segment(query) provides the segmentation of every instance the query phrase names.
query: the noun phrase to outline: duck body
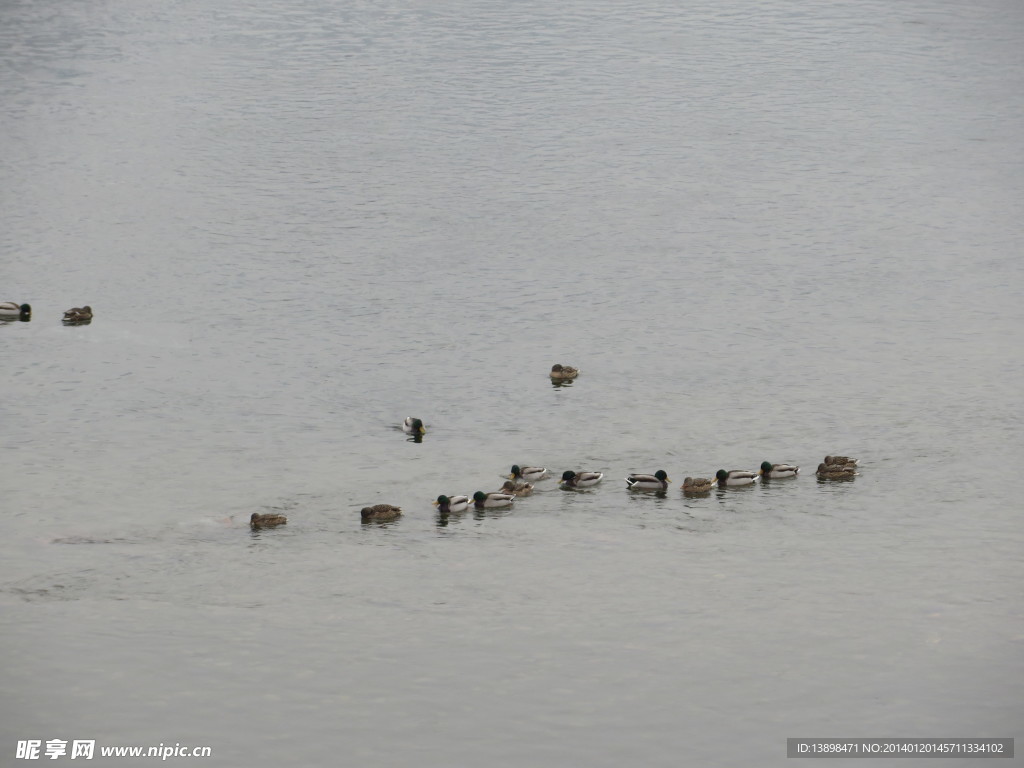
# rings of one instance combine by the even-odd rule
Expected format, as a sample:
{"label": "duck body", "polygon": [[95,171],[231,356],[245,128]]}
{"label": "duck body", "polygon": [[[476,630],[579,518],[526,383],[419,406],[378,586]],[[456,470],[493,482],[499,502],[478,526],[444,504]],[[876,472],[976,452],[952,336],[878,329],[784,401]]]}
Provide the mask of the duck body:
{"label": "duck body", "polygon": [[730,486],[740,486],[753,484],[758,477],[757,473],[745,470],[732,470],[728,471],[721,469],[716,472],[717,483],[719,487]]}
{"label": "duck body", "polygon": [[670,481],[665,470],[659,470],[652,474],[630,474],[626,479],[628,489],[632,491],[666,491]]}
{"label": "duck body", "polygon": [[523,497],[532,494],[534,487],[532,483],[516,483],[511,480],[506,480],[499,492],[503,494],[511,494],[519,497]]}
{"label": "duck body", "polygon": [[379,504],[362,508],[361,513],[362,522],[382,522],[396,519],[402,515],[401,508],[393,505],[385,504]]}
{"label": "duck body", "polygon": [[421,435],[425,433],[425,429],[421,420],[410,416],[404,420],[402,428],[404,432],[408,434]]}
{"label": "duck body", "polygon": [[824,458],[823,463],[827,466],[855,466],[859,463],[857,459],[845,456],[835,456],[829,455]]}
{"label": "duck body", "polygon": [[513,482],[523,482],[540,480],[548,475],[548,470],[543,467],[527,466],[521,467],[518,465],[512,465],[509,477]]}
{"label": "duck body", "polygon": [[66,324],[83,324],[91,322],[93,314],[90,306],[87,305],[83,307],[74,307],[64,312],[63,321]]}
{"label": "duck body", "polygon": [[17,319],[26,321],[31,319],[31,307],[28,303],[19,304],[12,302],[4,302],[0,304],[0,318],[5,319]]}
{"label": "duck body", "polygon": [[266,514],[252,513],[250,520],[250,526],[252,530],[259,530],[265,528],[276,527],[287,523],[287,517],[280,514]]}
{"label": "duck body", "polygon": [[818,467],[816,473],[817,477],[823,479],[852,479],[858,475],[853,464],[841,465],[828,465],[822,462]]}
{"label": "duck body", "polygon": [[570,366],[564,366],[560,364],[554,364],[550,372],[550,378],[557,380],[570,380],[574,379],[579,375],[579,371],[577,368]]}
{"label": "duck body", "polygon": [[468,509],[470,497],[466,495],[455,495],[450,497],[445,495],[440,495],[434,503],[439,509],[439,511],[445,514],[457,512],[462,512]]}
{"label": "duck body", "polygon": [[561,486],[568,488],[580,488],[592,486],[600,483],[604,476],[601,472],[584,471],[578,472],[571,470],[567,470],[562,473]]}
{"label": "duck body", "polygon": [[681,487],[684,493],[707,493],[711,491],[716,481],[710,478],[700,478],[686,477]]}
{"label": "duck body", "polygon": [[516,498],[514,494],[500,492],[488,493],[482,491],[478,491],[473,494],[474,507],[477,509],[505,507],[512,505]]}
{"label": "duck body", "polygon": [[794,465],[784,464],[773,464],[766,461],[761,464],[760,469],[758,474],[767,479],[776,479],[796,476],[799,471],[799,467]]}

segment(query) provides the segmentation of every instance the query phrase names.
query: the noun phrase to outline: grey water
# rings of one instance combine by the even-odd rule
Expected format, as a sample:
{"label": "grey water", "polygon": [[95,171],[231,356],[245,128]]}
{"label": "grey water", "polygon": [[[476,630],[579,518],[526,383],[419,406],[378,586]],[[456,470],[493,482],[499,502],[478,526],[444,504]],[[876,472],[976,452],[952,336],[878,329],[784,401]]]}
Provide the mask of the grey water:
{"label": "grey water", "polygon": [[[31,303],[32,321],[0,323],[3,533],[0,542],[0,765],[15,764],[19,741],[95,740],[95,766],[153,762],[100,756],[101,745],[209,745],[211,758],[170,758],[168,764],[428,766],[786,765],[786,737],[1021,737],[1024,718],[1024,535],[1019,487],[1024,380],[1024,7],[1014,0],[587,2],[211,2],[6,0],[0,7],[0,300]],[[510,509],[438,517],[436,496],[497,490],[513,463],[606,472],[602,485],[571,493],[549,478]],[[685,498],[682,479],[767,461],[801,464],[799,477]],[[818,482],[813,469],[830,452],[860,458],[853,482]],[[663,468],[673,481],[663,496],[627,492],[624,476]],[[375,502],[403,507],[395,524],[361,526],[358,509]],[[546,373],[556,361],[582,369],[570,386],[553,386]],[[250,514],[286,513],[286,527],[250,532]],[[63,327],[62,311],[89,303],[92,324]],[[411,442],[397,426],[409,414],[425,420],[424,440]]]}

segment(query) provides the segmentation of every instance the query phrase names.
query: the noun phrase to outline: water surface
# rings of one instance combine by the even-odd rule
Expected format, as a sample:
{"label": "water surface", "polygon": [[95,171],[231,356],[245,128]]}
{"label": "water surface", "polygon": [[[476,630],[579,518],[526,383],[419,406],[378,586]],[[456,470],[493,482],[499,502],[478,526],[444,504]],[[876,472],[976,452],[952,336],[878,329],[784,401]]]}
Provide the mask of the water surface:
{"label": "water surface", "polygon": [[[1024,14],[1014,2],[798,3],[482,3],[214,3],[44,2],[0,8],[1,299],[33,304],[33,321],[0,324],[4,369],[2,482],[7,516],[0,556],[1,752],[26,739],[95,739],[98,745],[209,744],[214,765],[783,765],[787,737],[1019,736],[1024,639],[1020,507],[1011,472],[1021,455],[1024,72]],[[513,463],[605,471],[601,487],[572,494],[547,481],[512,510],[438,518],[430,503],[437,495],[496,490]],[[682,479],[766,461],[802,464],[799,478],[686,499]],[[827,452],[860,456],[862,473],[851,483],[818,483],[812,470]],[[665,497],[626,492],[624,475],[666,469],[673,482]],[[360,526],[358,508],[383,501],[406,509],[396,525]],[[283,511],[287,527],[254,533],[245,524],[252,512]],[[582,368],[573,385],[554,388],[545,374],[556,361]],[[63,328],[62,311],[91,303],[93,324]],[[421,444],[396,428],[411,413],[428,424]]]}

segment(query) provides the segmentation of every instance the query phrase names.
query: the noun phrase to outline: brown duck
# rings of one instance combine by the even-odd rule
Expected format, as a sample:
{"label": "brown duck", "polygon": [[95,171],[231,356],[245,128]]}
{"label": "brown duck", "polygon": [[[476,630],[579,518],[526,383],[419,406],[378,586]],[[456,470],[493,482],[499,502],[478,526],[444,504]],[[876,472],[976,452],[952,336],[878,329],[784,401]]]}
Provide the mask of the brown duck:
{"label": "brown duck", "polygon": [[266,514],[252,513],[250,520],[250,525],[253,530],[257,530],[279,526],[287,523],[287,517],[280,514]]}
{"label": "brown duck", "polygon": [[378,505],[369,506],[362,508],[361,513],[362,522],[380,522],[393,520],[401,516],[402,512],[400,507],[387,504],[376,504]]}
{"label": "brown duck", "polygon": [[715,484],[715,480],[710,478],[700,478],[686,477],[681,487],[684,493],[706,493],[711,491]]}
{"label": "brown duck", "polygon": [[578,376],[579,372],[577,368],[569,366],[564,366],[560,364],[554,364],[550,372],[550,378],[557,380],[569,380],[574,379]]}
{"label": "brown duck", "polygon": [[828,465],[822,462],[818,467],[816,473],[818,478],[827,479],[851,479],[857,475],[854,465],[850,464],[844,465]]}

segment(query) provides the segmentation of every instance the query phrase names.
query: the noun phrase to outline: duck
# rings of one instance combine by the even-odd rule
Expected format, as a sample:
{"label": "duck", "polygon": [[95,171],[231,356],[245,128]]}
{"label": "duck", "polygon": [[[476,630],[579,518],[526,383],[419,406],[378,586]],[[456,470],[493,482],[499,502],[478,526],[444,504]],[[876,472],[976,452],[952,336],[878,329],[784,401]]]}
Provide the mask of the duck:
{"label": "duck", "polygon": [[716,479],[719,487],[728,486],[739,486],[752,484],[756,481],[758,474],[754,472],[745,470],[734,470],[728,471],[721,469],[716,472]]}
{"label": "duck", "polygon": [[4,302],[0,304],[0,319],[18,319],[24,321],[30,320],[31,316],[31,305],[24,303],[19,305],[15,302]]}
{"label": "duck", "polygon": [[401,508],[393,505],[385,504],[376,504],[378,505],[368,506],[361,509],[361,518],[363,523],[374,521],[380,522],[394,520],[403,514]]}
{"label": "duck", "polygon": [[563,472],[561,479],[561,486],[569,488],[581,488],[595,485],[601,482],[604,476],[601,472],[586,471],[576,472],[572,470],[567,470]]}
{"label": "duck", "polygon": [[820,463],[816,472],[818,478],[827,479],[853,479],[857,474],[854,465],[850,464],[844,465],[829,465],[825,463]]}
{"label": "duck", "polygon": [[450,497],[445,495],[439,495],[433,504],[438,507],[441,513],[446,514],[456,512],[463,512],[468,508],[470,499],[467,495],[455,495]]}
{"label": "duck", "polygon": [[829,455],[824,458],[823,463],[827,466],[855,466],[859,464],[858,459],[844,456],[833,456]]}
{"label": "duck", "polygon": [[681,487],[684,493],[703,493],[710,492],[716,481],[710,478],[700,478],[686,477]]}
{"label": "duck", "polygon": [[473,496],[474,506],[478,509],[504,507],[510,506],[515,500],[515,494],[497,492],[491,493],[486,493],[482,491],[476,491]]}
{"label": "duck", "polygon": [[87,305],[83,307],[74,307],[64,312],[63,322],[68,324],[83,323],[88,323],[94,317],[90,306]]}
{"label": "duck", "polygon": [[773,464],[765,460],[760,466],[758,474],[768,479],[774,479],[797,476],[800,467],[794,465],[784,464]]}
{"label": "duck", "polygon": [[528,496],[533,493],[534,486],[530,483],[525,483],[517,484],[511,480],[506,480],[501,489],[497,492],[504,494],[512,494],[518,497]]}
{"label": "duck", "polygon": [[525,466],[513,465],[510,472],[509,479],[516,482],[536,481],[548,476],[548,470],[543,467]]}
{"label": "duck", "polygon": [[423,423],[420,419],[409,416],[403,421],[403,431],[408,434],[421,435],[425,433],[425,429]]}
{"label": "duck", "polygon": [[253,512],[251,516],[250,521],[250,526],[252,530],[257,530],[279,526],[287,523],[287,516],[279,514],[261,514]]}
{"label": "duck", "polygon": [[577,368],[570,366],[564,366],[560,364],[554,364],[550,372],[550,378],[557,380],[569,380],[574,379],[579,375],[579,371]]}
{"label": "duck", "polygon": [[626,479],[628,490],[644,490],[665,491],[670,481],[665,470],[658,470],[653,474],[630,474]]}

